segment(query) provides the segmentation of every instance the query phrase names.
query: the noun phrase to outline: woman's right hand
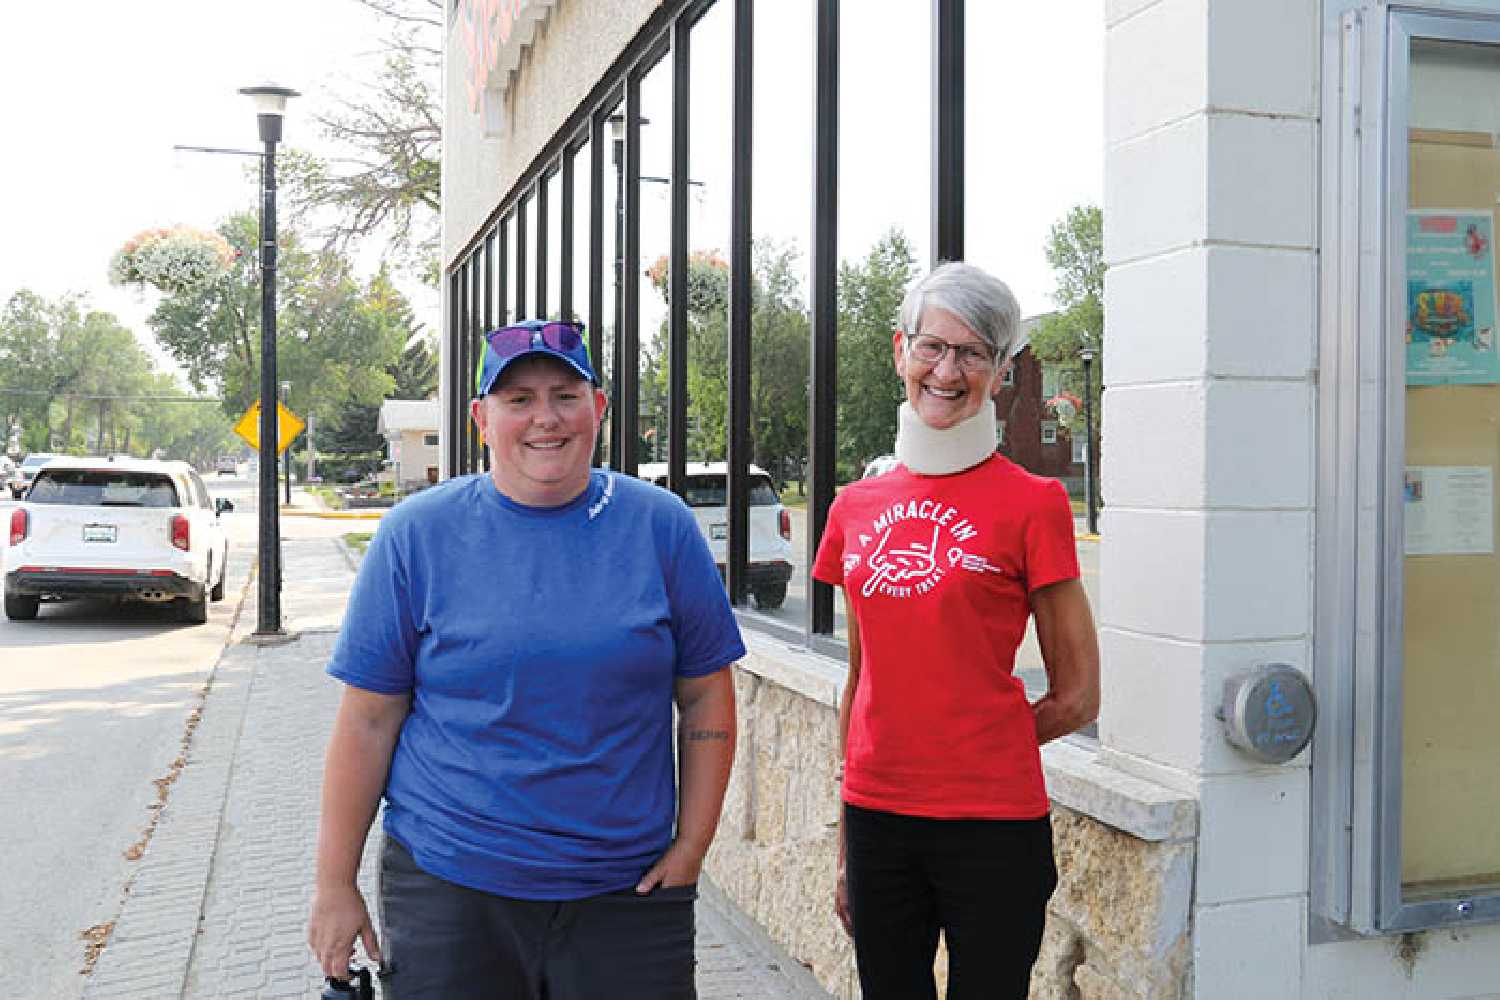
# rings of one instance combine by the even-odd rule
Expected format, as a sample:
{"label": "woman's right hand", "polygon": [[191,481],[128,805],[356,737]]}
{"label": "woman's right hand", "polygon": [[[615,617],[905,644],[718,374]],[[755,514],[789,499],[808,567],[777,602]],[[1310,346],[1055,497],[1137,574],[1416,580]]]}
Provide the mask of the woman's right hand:
{"label": "woman's right hand", "polygon": [[845,863],[841,853],[837,862],[834,903],[835,913],[846,931],[852,938],[853,934],[852,917],[850,911]]}
{"label": "woman's right hand", "polygon": [[362,942],[364,950],[370,961],[378,966],[382,960],[374,929],[364,900],[356,885],[331,887],[319,886],[315,892],[308,929],[308,943],[325,975],[341,979],[347,976],[356,938]]}

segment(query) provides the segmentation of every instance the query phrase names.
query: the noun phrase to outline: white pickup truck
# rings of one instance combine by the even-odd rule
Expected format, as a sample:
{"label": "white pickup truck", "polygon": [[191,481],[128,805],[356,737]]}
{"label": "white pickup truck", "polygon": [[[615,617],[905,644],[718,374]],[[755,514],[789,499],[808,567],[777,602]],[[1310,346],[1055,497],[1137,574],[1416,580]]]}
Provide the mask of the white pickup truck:
{"label": "white pickup truck", "polygon": [[109,596],[159,603],[176,603],[182,620],[199,625],[207,620],[209,603],[224,598],[228,541],[218,517],[234,508],[229,500],[212,501],[198,473],[185,462],[54,457],[38,471],[23,501],[9,512],[8,543],[3,552],[4,609],[11,620],[34,620],[42,601],[84,596]]}

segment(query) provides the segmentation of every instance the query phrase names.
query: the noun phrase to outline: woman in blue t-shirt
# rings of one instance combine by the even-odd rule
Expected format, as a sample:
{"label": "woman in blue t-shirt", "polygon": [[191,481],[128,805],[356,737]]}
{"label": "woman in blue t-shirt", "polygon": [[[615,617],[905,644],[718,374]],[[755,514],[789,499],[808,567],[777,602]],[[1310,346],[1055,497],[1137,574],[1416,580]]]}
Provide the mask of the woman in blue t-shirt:
{"label": "woman in blue t-shirt", "polygon": [[[309,941],[326,975],[342,975],[358,938],[372,961],[382,963],[385,997],[684,998],[693,997],[693,903],[699,871],[716,827],[733,756],[735,721],[730,665],[745,653],[713,559],[690,512],[674,495],[643,482],[590,467],[605,401],[576,324],[534,321],[490,332],[470,413],[490,453],[490,472],[455,478],[406,500],[387,514],[360,570],[328,673],[347,684],[328,746]],[[379,943],[355,878],[365,840],[382,797],[385,803],[381,880],[382,938]],[[680,783],[673,771],[673,706],[679,712]]]}

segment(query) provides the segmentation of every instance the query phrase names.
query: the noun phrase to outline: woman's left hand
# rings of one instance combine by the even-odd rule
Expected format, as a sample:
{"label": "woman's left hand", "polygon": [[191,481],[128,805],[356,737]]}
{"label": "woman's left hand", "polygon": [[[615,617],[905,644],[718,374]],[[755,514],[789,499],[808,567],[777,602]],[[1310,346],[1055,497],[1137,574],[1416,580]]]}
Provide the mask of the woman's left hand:
{"label": "woman's left hand", "polygon": [[671,846],[640,880],[635,890],[639,894],[646,894],[659,887],[666,888],[695,884],[699,878],[705,853],[674,839]]}

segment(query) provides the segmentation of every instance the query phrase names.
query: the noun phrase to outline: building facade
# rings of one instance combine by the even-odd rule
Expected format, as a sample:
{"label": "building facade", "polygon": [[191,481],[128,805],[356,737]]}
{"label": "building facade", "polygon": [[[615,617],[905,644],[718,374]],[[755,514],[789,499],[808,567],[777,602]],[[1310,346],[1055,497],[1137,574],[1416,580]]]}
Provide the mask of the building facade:
{"label": "building facade", "polygon": [[[1101,603],[1104,697],[1097,738],[1062,740],[1044,750],[1062,877],[1032,988],[1035,997],[1464,998],[1500,996],[1500,678],[1494,477],[1500,454],[1493,213],[1500,191],[1500,4],[1289,0],[1105,0],[1104,14],[1106,333]],[[922,44],[865,52],[868,8],[835,0],[452,0],[447,30],[443,232],[445,287],[440,461],[444,476],[482,468],[485,456],[463,418],[482,331],[518,315],[582,317],[612,396],[604,462],[634,472],[648,423],[676,475],[706,440],[742,469],[796,408],[774,409],[772,358],[803,386],[809,506],[795,540],[804,557],[782,610],[754,611],[744,595],[745,482],[731,472],[729,587],[751,652],[736,673],[742,728],[729,799],[707,872],[719,889],[837,997],[856,997],[849,945],[832,918],[835,712],[846,652],[832,594],[804,572],[857,430],[836,391],[858,362],[839,322],[840,263],[864,251],[838,244],[846,222],[879,206],[850,199],[848,144],[879,129],[860,113],[901,96],[881,80],[916,79],[926,107],[916,128],[903,118],[884,197],[923,200],[922,262],[965,256],[979,173],[965,153],[965,106],[1017,114],[1041,100],[976,89],[973,56],[1005,44],[1000,32],[975,37],[976,5],[944,0],[880,8]],[[765,214],[790,201],[805,220],[803,294],[778,298],[777,245],[759,238]],[[1244,700],[1225,706],[1225,687],[1274,663],[1304,678],[1316,715],[1284,672],[1236,745],[1226,735]],[[1314,726],[1310,748],[1278,760],[1284,715]],[[694,254],[715,251],[725,285],[695,280]],[[785,138],[811,135],[805,156]]]}

